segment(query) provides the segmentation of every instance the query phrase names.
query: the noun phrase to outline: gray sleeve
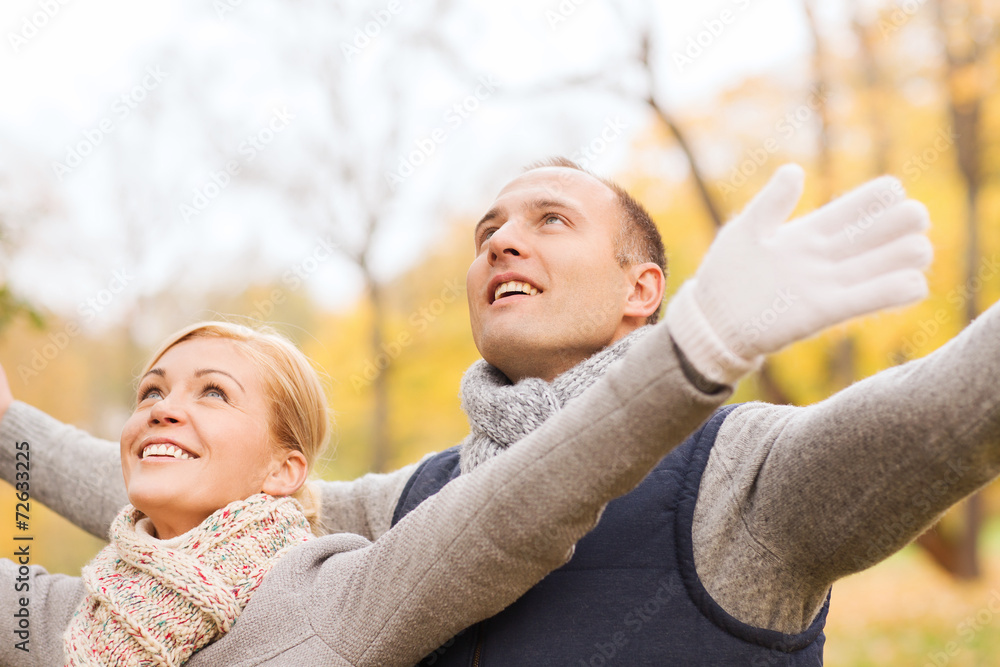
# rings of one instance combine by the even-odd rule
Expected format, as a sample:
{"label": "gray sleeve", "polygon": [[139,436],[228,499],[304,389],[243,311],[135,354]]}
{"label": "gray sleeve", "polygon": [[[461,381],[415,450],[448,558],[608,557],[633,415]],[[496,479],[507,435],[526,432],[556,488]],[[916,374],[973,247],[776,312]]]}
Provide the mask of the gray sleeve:
{"label": "gray sleeve", "polygon": [[0,648],[0,664],[9,667],[46,667],[63,664],[63,634],[74,612],[84,597],[85,591],[81,579],[62,575],[51,575],[38,566],[28,566],[22,571],[22,566],[8,559],[1,559],[0,564]]}
{"label": "gray sleeve", "polygon": [[698,390],[683,373],[666,328],[661,326],[639,341],[622,362],[611,366],[605,377],[526,438],[468,475],[460,476],[414,510],[374,544],[330,559],[322,566],[316,585],[311,587],[313,627],[320,628],[325,641],[352,664],[412,664],[469,624],[499,612],[572,555],[574,543],[596,524],[606,502],[634,488],[662,457],[702,424],[729,394],[728,388],[710,396]]}
{"label": "gray sleeve", "polygon": [[94,437],[79,429],[61,422],[22,402],[14,401],[0,423],[0,475],[7,482],[13,482],[16,474],[15,442],[26,441],[30,444],[30,493],[32,497],[93,535],[106,540],[109,526],[119,511],[128,501],[121,472],[119,444]]}
{"label": "gray sleeve", "polygon": [[314,482],[321,495],[321,524],[326,533],[355,533],[373,541],[389,530],[396,505],[408,480],[418,466],[419,462],[390,473],[383,474],[371,473],[352,481],[320,481]]}
{"label": "gray sleeve", "polygon": [[696,568],[708,591],[733,616],[751,625],[795,633],[811,624],[834,580],[876,564],[904,546],[932,524],[944,511],[1000,474],[1000,393],[995,382],[1000,375],[1000,303],[992,307],[952,341],[927,357],[881,372],[809,407],[748,404],[733,411],[723,424],[703,478],[695,510],[694,537]]}
{"label": "gray sleeve", "polygon": [[[41,411],[15,400],[0,423],[0,477],[11,484],[15,475],[15,441],[30,442],[31,496],[93,535],[106,540],[109,526],[119,511],[128,501],[121,472],[119,444],[93,437],[84,431],[60,422]],[[392,473],[366,475],[354,481],[315,481],[322,500],[321,521],[329,532],[352,532],[374,540],[389,529],[396,504],[406,483],[419,464],[413,464]]]}

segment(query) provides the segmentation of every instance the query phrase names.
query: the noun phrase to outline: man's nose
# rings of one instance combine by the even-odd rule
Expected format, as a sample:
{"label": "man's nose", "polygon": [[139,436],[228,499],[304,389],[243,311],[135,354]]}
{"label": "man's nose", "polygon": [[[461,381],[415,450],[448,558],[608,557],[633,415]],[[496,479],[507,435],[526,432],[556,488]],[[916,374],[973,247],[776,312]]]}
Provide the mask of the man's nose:
{"label": "man's nose", "polygon": [[503,224],[494,232],[489,241],[488,252],[489,261],[492,266],[504,256],[520,257],[527,254],[527,241],[524,235],[524,226],[518,220],[510,219]]}

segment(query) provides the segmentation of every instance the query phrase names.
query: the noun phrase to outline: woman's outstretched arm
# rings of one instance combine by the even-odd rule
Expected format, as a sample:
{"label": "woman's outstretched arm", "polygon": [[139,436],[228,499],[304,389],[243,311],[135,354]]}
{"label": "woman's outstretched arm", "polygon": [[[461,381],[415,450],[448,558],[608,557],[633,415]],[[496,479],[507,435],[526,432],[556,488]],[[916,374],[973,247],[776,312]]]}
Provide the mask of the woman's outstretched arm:
{"label": "woman's outstretched arm", "polygon": [[[32,560],[33,542],[21,541],[15,547],[15,561],[0,558],[0,655],[0,665],[7,667],[49,667],[63,664],[63,649],[62,636],[72,616],[86,593],[81,578],[47,573],[42,567],[26,565]],[[19,547],[22,555],[16,555]]]}
{"label": "woman's outstretched arm", "polygon": [[[123,482],[118,443],[94,437],[85,431],[61,422],[38,409],[13,399],[5,374],[0,365],[0,479],[14,484],[16,473],[16,442],[28,442],[30,446],[32,497],[96,537],[106,540],[111,522],[128,501]],[[407,480],[416,468],[414,464],[386,474],[369,474],[352,481],[315,481],[321,500],[321,523],[327,531],[356,533],[373,540],[388,530],[396,503]]]}

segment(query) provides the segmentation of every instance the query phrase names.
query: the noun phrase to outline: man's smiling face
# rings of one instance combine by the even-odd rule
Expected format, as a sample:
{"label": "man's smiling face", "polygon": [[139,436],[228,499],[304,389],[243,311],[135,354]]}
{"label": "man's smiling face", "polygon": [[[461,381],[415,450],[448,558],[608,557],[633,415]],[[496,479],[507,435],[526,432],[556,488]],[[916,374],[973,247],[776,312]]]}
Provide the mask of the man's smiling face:
{"label": "man's smiling face", "polygon": [[504,372],[513,382],[529,376],[550,380],[629,332],[623,323],[624,311],[631,288],[628,271],[617,264],[614,242],[623,218],[616,194],[596,178],[584,172],[566,167],[543,167],[527,172],[506,185],[475,230],[476,256],[466,277],[473,338],[484,359]]}

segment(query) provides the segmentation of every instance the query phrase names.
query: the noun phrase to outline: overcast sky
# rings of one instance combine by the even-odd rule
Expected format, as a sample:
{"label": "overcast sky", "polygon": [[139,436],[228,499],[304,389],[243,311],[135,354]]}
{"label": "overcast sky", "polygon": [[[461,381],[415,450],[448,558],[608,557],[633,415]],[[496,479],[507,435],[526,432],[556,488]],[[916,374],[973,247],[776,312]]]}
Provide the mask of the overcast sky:
{"label": "overcast sky", "polygon": [[[318,236],[281,222],[292,215],[275,199],[250,188],[230,188],[190,225],[178,225],[179,209],[223,167],[210,143],[226,143],[221,152],[248,161],[238,137],[270,138],[269,167],[286,171],[299,167],[303,148],[291,149],[325,122],[321,88],[310,71],[289,71],[284,52],[302,43],[327,45],[346,59],[364,15],[353,26],[307,22],[287,17],[280,2],[241,0],[132,2],[125,0],[5,0],[0,6],[0,145],[8,153],[0,158],[0,186],[17,190],[0,194],[0,203],[38,189],[53,193],[63,205],[60,222],[30,244],[2,274],[17,290],[62,315],[77,316],[79,303],[106,286],[121,269],[134,280],[104,321],[111,324],[132,295],[157,293],[168,278],[191,290],[200,285],[237,289],[249,280],[274,279],[315,249]],[[480,213],[515,164],[553,153],[573,153],[611,121],[625,126],[624,137],[589,166],[611,172],[627,157],[628,139],[650,122],[640,106],[626,107],[614,101],[583,105],[570,96],[539,101],[487,95],[459,126],[449,127],[448,102],[483,92],[482,85],[434,76],[429,60],[398,64],[418,69],[426,105],[414,109],[405,128],[415,144],[439,126],[449,132],[447,145],[414,180],[403,217],[391,224],[376,256],[383,276],[404,270],[442,230],[441,217]],[[626,21],[655,21],[662,33],[660,91],[675,109],[703,104],[721,89],[751,74],[782,70],[809,52],[798,3],[791,0],[712,0],[704,2],[623,2]],[[615,6],[599,0],[457,1],[456,18],[448,28],[468,65],[507,91],[567,73],[599,71],[615,61],[626,49]],[[325,307],[343,307],[355,299],[359,276],[348,262],[334,259],[309,276],[310,292]],[[358,77],[344,84],[353,105],[366,103],[374,126],[395,112],[366,87],[365,67],[385,67],[369,57],[370,45],[357,60]],[[189,110],[191,99],[200,100],[232,135],[202,127]],[[250,33],[238,13],[253,11],[273,25],[274,39]],[[123,232],[122,197],[148,228],[130,236]],[[407,0],[400,0],[401,13],[377,29],[387,34],[418,10]],[[64,169],[80,141],[96,144],[81,166]],[[125,152],[141,171],[141,178],[126,179],[118,172]],[[197,65],[186,73],[171,71],[173,62]],[[147,146],[156,164],[141,163],[141,146]],[[369,2],[376,13],[391,3]]]}

